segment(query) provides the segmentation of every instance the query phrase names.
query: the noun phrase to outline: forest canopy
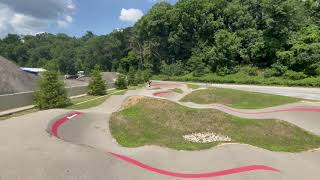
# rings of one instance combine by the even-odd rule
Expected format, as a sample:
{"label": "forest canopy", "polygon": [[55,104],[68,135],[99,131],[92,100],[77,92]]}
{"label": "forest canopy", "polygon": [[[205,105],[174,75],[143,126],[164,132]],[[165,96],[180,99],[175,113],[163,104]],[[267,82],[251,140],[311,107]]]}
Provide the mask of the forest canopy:
{"label": "forest canopy", "polygon": [[222,76],[236,73],[244,69],[255,74],[255,69],[264,69],[266,77],[282,76],[287,73],[294,78],[320,75],[320,6],[318,0],[180,0],[174,5],[162,1],[157,4],[132,27],[120,30],[116,30],[107,35],[98,36],[89,31],[83,36],[78,38],[60,34],[55,35],[47,33],[30,36],[23,36],[11,34],[0,40],[0,55],[10,59],[21,66],[40,67],[45,65],[49,61],[57,62],[60,72],[72,74],[79,70],[84,70],[88,72],[97,64],[105,71],[118,71],[126,73],[131,68],[150,71],[154,74],[165,74],[171,76],[178,76],[192,73],[193,76],[201,76],[208,73],[215,73]]}

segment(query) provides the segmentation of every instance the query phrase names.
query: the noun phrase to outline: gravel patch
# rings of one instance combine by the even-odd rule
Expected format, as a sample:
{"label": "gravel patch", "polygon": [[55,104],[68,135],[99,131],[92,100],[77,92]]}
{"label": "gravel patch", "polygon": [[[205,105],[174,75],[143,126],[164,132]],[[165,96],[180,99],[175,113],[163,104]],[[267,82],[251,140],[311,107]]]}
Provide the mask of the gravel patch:
{"label": "gravel patch", "polygon": [[200,143],[220,142],[229,142],[233,140],[227,136],[219,135],[212,133],[192,133],[194,134],[185,135],[182,137],[186,140],[191,142]]}

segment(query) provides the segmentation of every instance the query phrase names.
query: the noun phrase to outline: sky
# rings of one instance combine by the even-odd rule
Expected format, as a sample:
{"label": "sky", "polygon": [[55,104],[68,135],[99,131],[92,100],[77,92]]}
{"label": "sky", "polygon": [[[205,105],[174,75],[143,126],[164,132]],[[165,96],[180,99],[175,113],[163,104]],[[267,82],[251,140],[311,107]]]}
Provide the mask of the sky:
{"label": "sky", "polygon": [[[5,37],[8,33],[23,34],[30,34],[34,35],[38,33],[46,32],[55,33],[65,33],[71,36],[81,36],[87,31],[91,31],[98,35],[107,34],[118,28],[123,28],[131,26],[143,16],[153,5],[162,0],[0,0],[0,38]],[[173,5],[176,0],[165,0]]]}

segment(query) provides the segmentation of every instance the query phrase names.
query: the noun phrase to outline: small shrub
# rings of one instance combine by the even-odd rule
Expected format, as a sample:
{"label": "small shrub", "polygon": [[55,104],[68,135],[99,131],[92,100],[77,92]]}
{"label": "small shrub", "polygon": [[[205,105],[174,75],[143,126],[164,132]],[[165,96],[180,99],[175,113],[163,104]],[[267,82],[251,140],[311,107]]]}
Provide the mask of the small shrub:
{"label": "small shrub", "polygon": [[116,88],[121,90],[122,89],[127,89],[127,85],[128,85],[127,81],[126,76],[125,76],[122,74],[118,74],[117,79],[115,83]]}
{"label": "small shrub", "polygon": [[307,74],[306,76],[303,72],[299,72],[291,71],[292,70],[288,71],[284,74],[284,76],[286,79],[295,80],[299,80],[307,78]]}
{"label": "small shrub", "polygon": [[168,64],[164,63],[166,62],[162,62],[161,69],[161,73],[166,75],[169,76],[176,76],[183,75],[185,73],[185,69],[184,66],[181,61],[176,62],[178,63]]}
{"label": "small shrub", "polygon": [[320,75],[320,64],[313,64],[309,66],[304,70],[304,73],[311,76],[316,76]]}
{"label": "small shrub", "polygon": [[276,63],[271,66],[271,67],[273,70],[275,74],[273,75],[278,77],[284,75],[287,70],[288,70],[287,66],[285,66],[279,63]]}
{"label": "small shrub", "polygon": [[221,76],[225,76],[229,74],[230,74],[230,69],[226,67],[219,67],[221,68],[217,68],[217,75]]}
{"label": "small shrub", "polygon": [[101,70],[100,72],[100,68],[97,64],[91,74],[91,79],[88,86],[88,94],[91,95],[98,96],[105,95],[106,93],[106,82],[102,79]]}
{"label": "small shrub", "polygon": [[203,62],[198,62],[200,63],[196,64],[194,68],[195,68],[193,72],[192,73],[194,77],[198,77],[202,76],[210,71],[208,69]]}
{"label": "small shrub", "polygon": [[257,76],[258,74],[258,68],[257,67],[247,66],[243,66],[245,67],[241,67],[239,71],[242,72],[243,72],[248,75],[251,76]]}
{"label": "small shrub", "polygon": [[270,78],[276,76],[277,72],[273,69],[267,69],[263,72],[263,76],[266,78]]}

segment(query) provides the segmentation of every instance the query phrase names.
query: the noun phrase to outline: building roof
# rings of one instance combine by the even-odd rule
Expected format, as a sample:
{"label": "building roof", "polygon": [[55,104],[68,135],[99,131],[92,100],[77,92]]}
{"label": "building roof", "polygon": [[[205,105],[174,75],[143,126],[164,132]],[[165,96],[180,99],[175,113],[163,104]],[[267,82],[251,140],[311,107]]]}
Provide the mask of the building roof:
{"label": "building roof", "polygon": [[33,68],[21,67],[20,69],[27,72],[36,73],[45,72],[46,70],[42,68]]}

